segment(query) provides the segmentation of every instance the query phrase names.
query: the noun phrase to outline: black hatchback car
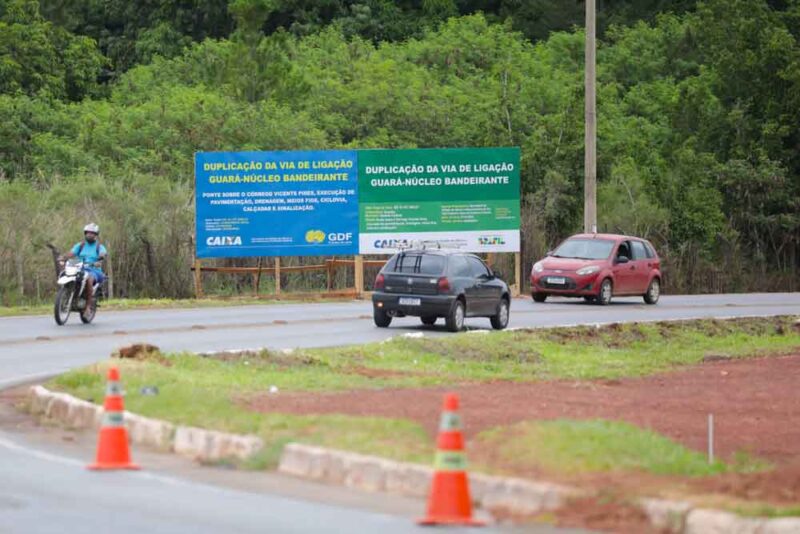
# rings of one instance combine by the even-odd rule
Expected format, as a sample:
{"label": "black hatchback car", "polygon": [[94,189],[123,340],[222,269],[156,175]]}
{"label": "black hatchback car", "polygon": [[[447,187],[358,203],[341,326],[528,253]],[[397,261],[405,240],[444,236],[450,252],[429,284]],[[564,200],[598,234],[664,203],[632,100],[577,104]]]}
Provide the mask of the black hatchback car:
{"label": "black hatchback car", "polygon": [[463,329],[465,317],[488,317],[494,329],[504,329],[508,325],[510,305],[510,293],[508,285],[502,280],[478,257],[468,253],[444,250],[414,250],[398,252],[385,264],[376,278],[372,297],[375,324],[379,327],[388,327],[394,317],[417,316],[427,325],[432,325],[443,316],[447,329],[454,332]]}

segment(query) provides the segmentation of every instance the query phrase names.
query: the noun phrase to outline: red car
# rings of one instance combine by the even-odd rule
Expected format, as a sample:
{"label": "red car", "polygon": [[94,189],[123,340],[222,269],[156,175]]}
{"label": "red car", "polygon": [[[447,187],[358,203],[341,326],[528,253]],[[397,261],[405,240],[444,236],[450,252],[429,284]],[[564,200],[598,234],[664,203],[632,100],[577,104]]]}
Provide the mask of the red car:
{"label": "red car", "polygon": [[656,304],[660,296],[662,275],[660,269],[661,262],[652,244],[641,238],[607,234],[580,234],[571,237],[540,261],[534,264],[531,273],[532,298],[537,302],[544,302],[548,296],[582,297],[587,301],[605,305],[609,304],[613,296],[642,296],[647,304]]}

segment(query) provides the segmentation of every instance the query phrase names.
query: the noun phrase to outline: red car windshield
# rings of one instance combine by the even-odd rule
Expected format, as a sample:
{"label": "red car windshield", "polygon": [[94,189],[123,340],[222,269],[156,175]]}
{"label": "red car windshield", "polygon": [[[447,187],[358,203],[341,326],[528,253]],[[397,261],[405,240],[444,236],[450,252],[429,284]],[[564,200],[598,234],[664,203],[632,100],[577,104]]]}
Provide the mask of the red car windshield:
{"label": "red car windshield", "polygon": [[610,240],[594,239],[571,239],[564,242],[551,256],[561,258],[570,258],[575,259],[598,260],[605,259],[609,257],[616,242]]}

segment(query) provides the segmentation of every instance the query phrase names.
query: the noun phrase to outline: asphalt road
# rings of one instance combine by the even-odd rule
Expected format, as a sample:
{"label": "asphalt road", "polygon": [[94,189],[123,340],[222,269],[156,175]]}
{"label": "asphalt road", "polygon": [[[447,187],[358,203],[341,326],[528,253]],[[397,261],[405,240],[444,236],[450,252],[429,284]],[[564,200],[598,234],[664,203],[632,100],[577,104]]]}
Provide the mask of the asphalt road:
{"label": "asphalt road", "polygon": [[[414,529],[409,513],[372,506],[328,505],[287,496],[280,484],[258,492],[189,480],[186,475],[163,475],[163,471],[136,473],[90,473],[83,470],[84,460],[66,453],[56,444],[38,443],[25,433],[9,431],[14,427],[0,411],[0,532],[95,532],[107,529],[117,532],[376,532],[408,532]],[[99,311],[95,324],[85,326],[74,316],[66,327],[57,327],[50,316],[0,318],[0,389],[104,359],[116,348],[135,342],[149,342],[165,350],[205,351],[265,347],[277,349],[347,344],[380,340],[407,332],[422,332],[432,336],[448,335],[441,324],[425,328],[415,318],[396,319],[390,329],[374,328],[369,301],[342,303],[114,312]],[[640,299],[617,299],[615,304],[605,308],[563,299],[540,304],[518,299],[512,305],[510,328],[634,321],[789,314],[800,315],[800,293],[662,297],[658,306],[645,306]],[[474,319],[467,322],[469,328],[489,328],[488,320]],[[546,526],[537,532],[553,531]]]}
{"label": "asphalt road", "polygon": [[[50,316],[0,318],[0,388],[50,375],[106,358],[116,348],[133,343],[147,342],[169,351],[208,351],[267,347],[277,349],[350,344],[377,341],[406,332],[423,332],[427,335],[447,335],[441,321],[433,327],[423,327],[417,318],[396,319],[388,330],[373,327],[370,302],[358,302],[231,307],[179,310],[156,310],[105,312],[101,307],[94,324],[84,326],[76,316],[66,326],[58,327]],[[800,315],[800,293],[693,296],[664,296],[657,306],[646,306],[641,299],[618,299],[608,308],[565,299],[536,304],[527,299],[514,300],[509,327],[535,327],[608,322],[788,314]],[[469,328],[491,328],[487,319],[467,319]]]}

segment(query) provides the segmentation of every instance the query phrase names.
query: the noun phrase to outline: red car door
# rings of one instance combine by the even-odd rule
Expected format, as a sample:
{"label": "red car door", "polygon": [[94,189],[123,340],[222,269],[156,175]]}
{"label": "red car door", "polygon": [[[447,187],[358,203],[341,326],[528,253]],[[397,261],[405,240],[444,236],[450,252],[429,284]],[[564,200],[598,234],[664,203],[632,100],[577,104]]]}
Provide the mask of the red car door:
{"label": "red car door", "polygon": [[648,258],[644,243],[637,240],[631,241],[633,257],[633,262],[636,268],[634,272],[632,291],[638,294],[644,294],[647,290],[650,275],[652,260]]}
{"label": "red car door", "polygon": [[[615,285],[614,290],[614,294],[629,294],[634,290],[635,284],[635,275],[636,267],[635,263],[632,259],[631,247],[629,241],[623,241],[619,243],[617,251],[614,256],[614,264],[612,270],[614,274],[614,281]],[[628,261],[621,260],[625,257]]]}

